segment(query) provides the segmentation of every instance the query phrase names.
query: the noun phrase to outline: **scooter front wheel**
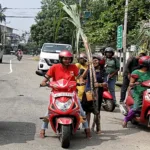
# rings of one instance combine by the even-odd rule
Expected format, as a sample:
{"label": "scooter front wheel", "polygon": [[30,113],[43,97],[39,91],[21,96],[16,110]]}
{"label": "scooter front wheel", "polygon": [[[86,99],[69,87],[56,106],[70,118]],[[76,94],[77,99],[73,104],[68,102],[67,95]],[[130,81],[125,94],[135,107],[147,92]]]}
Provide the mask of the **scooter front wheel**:
{"label": "scooter front wheel", "polygon": [[113,112],[115,108],[115,104],[113,100],[108,99],[104,99],[104,102],[103,107],[105,111]]}
{"label": "scooter front wheel", "polygon": [[61,133],[60,136],[60,140],[62,148],[69,148],[70,144],[71,130],[71,126],[69,125],[61,125],[61,130],[60,128]]}

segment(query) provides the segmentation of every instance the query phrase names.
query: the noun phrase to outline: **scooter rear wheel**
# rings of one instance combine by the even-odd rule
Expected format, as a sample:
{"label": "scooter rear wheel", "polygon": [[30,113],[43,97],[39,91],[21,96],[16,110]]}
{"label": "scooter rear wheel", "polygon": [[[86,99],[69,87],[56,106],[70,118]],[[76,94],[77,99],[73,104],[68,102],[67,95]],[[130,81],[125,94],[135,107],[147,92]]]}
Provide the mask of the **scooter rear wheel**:
{"label": "scooter rear wheel", "polygon": [[105,111],[113,112],[115,108],[115,102],[114,104],[113,100],[108,99],[104,99],[104,103],[103,107]]}
{"label": "scooter rear wheel", "polygon": [[60,140],[62,148],[69,148],[70,144],[71,130],[71,129],[70,125],[62,125],[61,128]]}

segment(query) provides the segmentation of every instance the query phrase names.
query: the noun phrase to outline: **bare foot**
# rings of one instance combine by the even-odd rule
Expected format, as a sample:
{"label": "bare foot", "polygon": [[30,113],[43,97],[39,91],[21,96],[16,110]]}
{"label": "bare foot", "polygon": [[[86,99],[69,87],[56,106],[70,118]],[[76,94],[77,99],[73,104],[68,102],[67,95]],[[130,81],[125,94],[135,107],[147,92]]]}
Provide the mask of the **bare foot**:
{"label": "bare foot", "polygon": [[123,128],[127,128],[127,122],[123,121],[122,126]]}

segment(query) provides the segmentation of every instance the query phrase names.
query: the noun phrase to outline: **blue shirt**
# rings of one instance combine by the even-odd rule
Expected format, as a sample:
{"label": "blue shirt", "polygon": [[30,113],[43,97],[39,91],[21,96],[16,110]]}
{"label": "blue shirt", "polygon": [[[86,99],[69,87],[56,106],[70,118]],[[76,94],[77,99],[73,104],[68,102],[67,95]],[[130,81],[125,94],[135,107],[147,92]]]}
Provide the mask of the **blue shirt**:
{"label": "blue shirt", "polygon": [[[105,71],[106,70],[99,70],[101,71],[96,71],[96,78],[98,83],[102,83],[105,82],[105,77],[104,79]],[[90,71],[88,71],[87,80],[86,87],[85,91],[90,91],[91,90],[90,81]],[[94,83],[94,82],[93,81],[93,83]],[[101,88],[101,87],[100,86],[100,88]]]}

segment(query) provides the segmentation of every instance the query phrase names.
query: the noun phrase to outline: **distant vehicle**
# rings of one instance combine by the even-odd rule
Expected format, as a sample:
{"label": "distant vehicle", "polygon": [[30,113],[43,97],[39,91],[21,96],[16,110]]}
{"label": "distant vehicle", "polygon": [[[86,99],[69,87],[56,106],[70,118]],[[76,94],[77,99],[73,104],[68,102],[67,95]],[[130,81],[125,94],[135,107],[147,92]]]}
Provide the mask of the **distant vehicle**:
{"label": "distant vehicle", "polygon": [[11,55],[15,55],[16,51],[12,50],[14,51],[10,51]]}
{"label": "distant vehicle", "polygon": [[4,50],[2,44],[0,42],[0,63],[2,63],[3,56]]}
{"label": "distant vehicle", "polygon": [[59,57],[58,57],[60,52],[63,50],[67,50],[72,51],[72,46],[68,44],[52,43],[44,43],[41,50],[39,63],[38,68],[38,70],[41,70],[45,72],[54,64],[60,63],[59,62]]}

